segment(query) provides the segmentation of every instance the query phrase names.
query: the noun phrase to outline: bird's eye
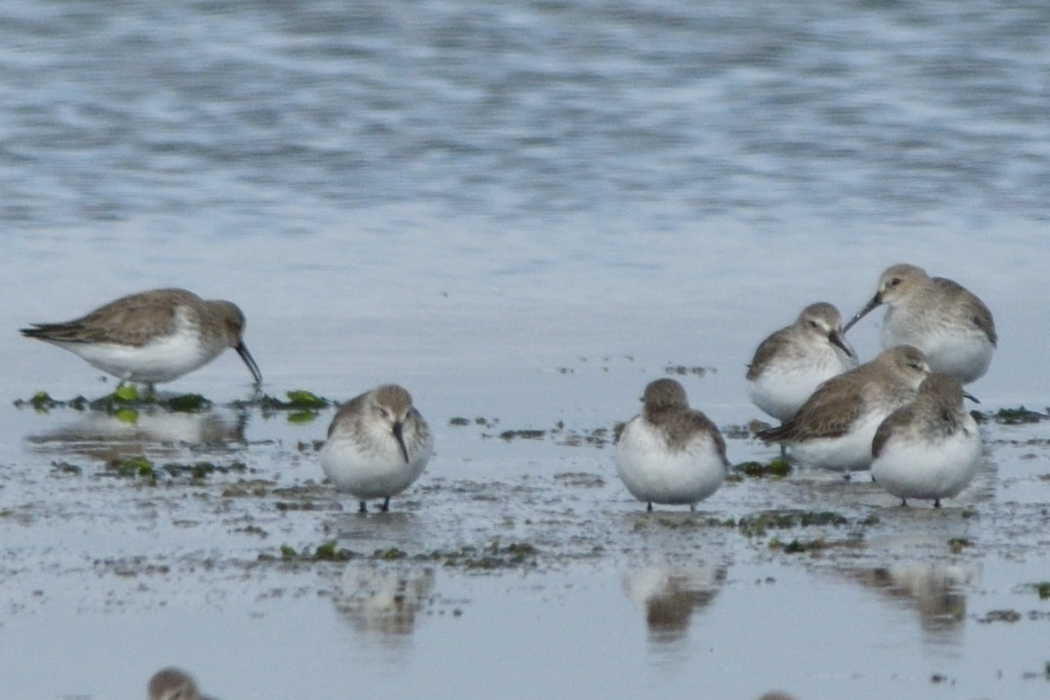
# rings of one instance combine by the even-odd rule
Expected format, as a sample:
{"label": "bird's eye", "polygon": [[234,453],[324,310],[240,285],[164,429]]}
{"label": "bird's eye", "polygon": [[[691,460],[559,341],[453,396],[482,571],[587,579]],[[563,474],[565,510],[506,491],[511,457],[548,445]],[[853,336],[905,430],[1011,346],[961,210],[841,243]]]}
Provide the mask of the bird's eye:
{"label": "bird's eye", "polygon": [[899,278],[894,278],[890,281],[889,286],[893,287],[897,286],[901,283],[901,279]]}
{"label": "bird's eye", "polygon": [[819,324],[815,321],[813,320],[809,320],[808,322],[811,327],[814,328],[819,328]]}

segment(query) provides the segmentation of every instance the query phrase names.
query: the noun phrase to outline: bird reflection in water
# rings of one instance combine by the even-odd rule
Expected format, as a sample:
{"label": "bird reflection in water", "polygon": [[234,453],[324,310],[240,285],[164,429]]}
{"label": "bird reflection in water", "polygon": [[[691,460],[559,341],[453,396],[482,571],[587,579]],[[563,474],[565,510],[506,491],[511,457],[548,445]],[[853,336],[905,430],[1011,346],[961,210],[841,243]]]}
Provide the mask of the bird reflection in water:
{"label": "bird reflection in water", "polygon": [[156,410],[136,411],[133,419],[100,411],[90,411],[78,420],[37,435],[28,436],[27,441],[34,451],[93,458],[106,461],[119,460],[141,456],[145,453],[151,457],[177,457],[191,447],[199,455],[203,446],[205,452],[227,453],[231,446],[241,447],[245,444],[245,429],[248,418],[244,411],[229,415],[215,411],[196,413],[171,412]]}
{"label": "bird reflection in water", "polygon": [[414,631],[417,614],[432,602],[435,577],[434,569],[427,567],[385,567],[372,564],[349,564],[336,585],[334,602],[337,610],[344,615],[354,629],[362,633],[391,638],[407,637]]}
{"label": "bird reflection in water", "polygon": [[625,573],[622,578],[624,593],[634,602],[644,608],[650,641],[656,643],[671,643],[683,638],[690,624],[694,610],[706,608],[713,601],[726,578],[726,568],[679,570],[663,568],[649,568]]}
{"label": "bird reflection in water", "polygon": [[932,640],[943,641],[959,630],[966,616],[966,600],[965,587],[978,583],[980,576],[980,568],[973,564],[902,562],[883,567],[849,571],[849,576],[886,597],[902,603],[918,612],[922,629]]}

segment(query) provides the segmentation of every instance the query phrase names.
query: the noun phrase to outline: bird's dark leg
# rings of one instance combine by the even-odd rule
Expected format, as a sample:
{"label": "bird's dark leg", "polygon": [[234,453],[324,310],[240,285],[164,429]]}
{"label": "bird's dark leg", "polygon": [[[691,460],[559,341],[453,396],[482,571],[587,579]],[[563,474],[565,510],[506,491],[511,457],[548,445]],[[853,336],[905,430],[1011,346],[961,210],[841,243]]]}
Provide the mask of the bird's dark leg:
{"label": "bird's dark leg", "polygon": [[935,499],[934,504],[934,508],[940,508],[941,506],[941,504],[939,499]]}
{"label": "bird's dark leg", "polygon": [[647,510],[648,512],[652,512],[653,511],[653,507],[652,502],[648,502],[647,506]]}
{"label": "bird's dark leg", "polygon": [[387,497],[384,501],[384,502],[380,509],[383,512],[388,512],[389,510],[390,497]]}
{"label": "bird's dark leg", "polygon": [[902,497],[901,506],[902,507],[908,507],[908,505],[905,498],[904,500]]}
{"label": "bird's dark leg", "polygon": [[360,501],[359,504],[359,508],[358,512],[361,513],[367,513],[367,506],[365,501]]}
{"label": "bird's dark leg", "polygon": [[694,503],[692,504],[690,504],[690,511],[694,513],[696,512],[696,504]]}

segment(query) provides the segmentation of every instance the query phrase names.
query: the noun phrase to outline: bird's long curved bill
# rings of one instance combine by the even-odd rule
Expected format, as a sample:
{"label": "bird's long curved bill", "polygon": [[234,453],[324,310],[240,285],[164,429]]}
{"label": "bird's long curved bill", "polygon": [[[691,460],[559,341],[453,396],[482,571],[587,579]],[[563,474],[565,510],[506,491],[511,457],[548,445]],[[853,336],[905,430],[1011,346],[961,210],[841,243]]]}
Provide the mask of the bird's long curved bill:
{"label": "bird's long curved bill", "polygon": [[843,327],[842,332],[844,334],[867,314],[882,303],[882,300],[879,294],[876,294],[855,316],[851,318],[849,322]]}
{"label": "bird's long curved bill", "polygon": [[262,384],[262,376],[261,372],[246,346],[243,342],[239,342],[234,348],[251,372],[253,376],[255,385],[258,386]]}
{"label": "bird's long curved bill", "polygon": [[395,422],[393,426],[393,433],[398,443],[406,463],[409,463],[410,461],[406,445],[405,444],[403,436],[403,427],[401,422]]}
{"label": "bird's long curved bill", "polygon": [[963,393],[963,397],[970,400],[971,401],[976,404],[980,404],[981,403],[976,397],[969,393],[964,391]]}

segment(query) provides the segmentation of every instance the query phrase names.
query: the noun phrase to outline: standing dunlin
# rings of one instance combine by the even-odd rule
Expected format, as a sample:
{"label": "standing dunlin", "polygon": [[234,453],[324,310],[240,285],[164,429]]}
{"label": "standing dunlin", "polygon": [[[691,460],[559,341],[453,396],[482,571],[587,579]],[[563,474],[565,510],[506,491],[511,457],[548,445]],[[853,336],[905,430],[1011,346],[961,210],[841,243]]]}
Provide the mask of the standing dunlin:
{"label": "standing dunlin", "polygon": [[886,269],[880,277],[876,294],[846,325],[845,332],[880,303],[888,306],[881,331],[881,344],[885,348],[906,344],[915,346],[924,352],[933,371],[949,374],[965,385],[985,375],[997,345],[997,336],[991,312],[979,298],[952,280],[929,277],[923,269],[909,264],[897,264]]}
{"label": "standing dunlin", "polygon": [[913,399],[920,384],[929,373],[929,366],[922,352],[911,346],[904,345],[885,350],[873,360],[827,381],[809,398],[793,419],[778,427],[758,433],[758,437],[767,442],[779,442],[787,446],[792,456],[805,464],[828,469],[847,471],[867,469],[872,463],[872,440],[881,422],[895,410]]}
{"label": "standing dunlin", "polygon": [[907,499],[934,499],[934,507],[940,507],[940,499],[955,496],[967,486],[976,474],[981,460],[981,442],[975,420],[964,408],[964,393],[959,382],[949,375],[934,373],[924,380],[914,401],[896,410],[882,422],[875,435],[872,447],[873,454],[872,475],[878,484],[907,505]]}
{"label": "standing dunlin", "polygon": [[176,668],[166,668],[157,672],[150,680],[148,686],[149,700],[208,700],[200,692],[193,678],[185,672]]}
{"label": "standing dunlin", "polygon": [[857,355],[842,335],[840,314],[836,307],[829,303],[817,302],[805,308],[793,324],[773,333],[758,346],[747,372],[748,392],[752,403],[767,414],[783,422],[791,419],[819,385],[828,379],[858,366]]}
{"label": "standing dunlin", "polygon": [[117,299],[80,318],[62,323],[44,323],[20,330],[25,336],[39,339],[75,353],[93,366],[126,381],[151,385],[171,381],[208,363],[229,347],[234,348],[248,367],[257,385],[262,381],[261,373],[243,341],[245,316],[235,304],[222,300],[204,300],[189,291],[178,289],[158,289],[134,294]]}
{"label": "standing dunlin", "polygon": [[348,401],[341,406],[329,428],[327,441],[320,453],[322,470],[338,490],[347,492],[360,501],[360,512],[367,512],[366,500],[383,498],[382,512],[388,512],[390,497],[407,489],[422,473],[433,451],[433,438],[426,422],[414,407],[410,393],[399,385],[381,385]]}
{"label": "standing dunlin", "polygon": [[629,421],[624,428],[617,443],[616,462],[619,476],[634,497],[648,504],[647,509],[652,512],[653,504],[689,504],[693,511],[697,503],[714,493],[723,483],[728,465],[725,442],[718,428],[702,412],[690,408],[683,387],[673,379],[660,379],[650,383],[644,392],[642,413]]}

